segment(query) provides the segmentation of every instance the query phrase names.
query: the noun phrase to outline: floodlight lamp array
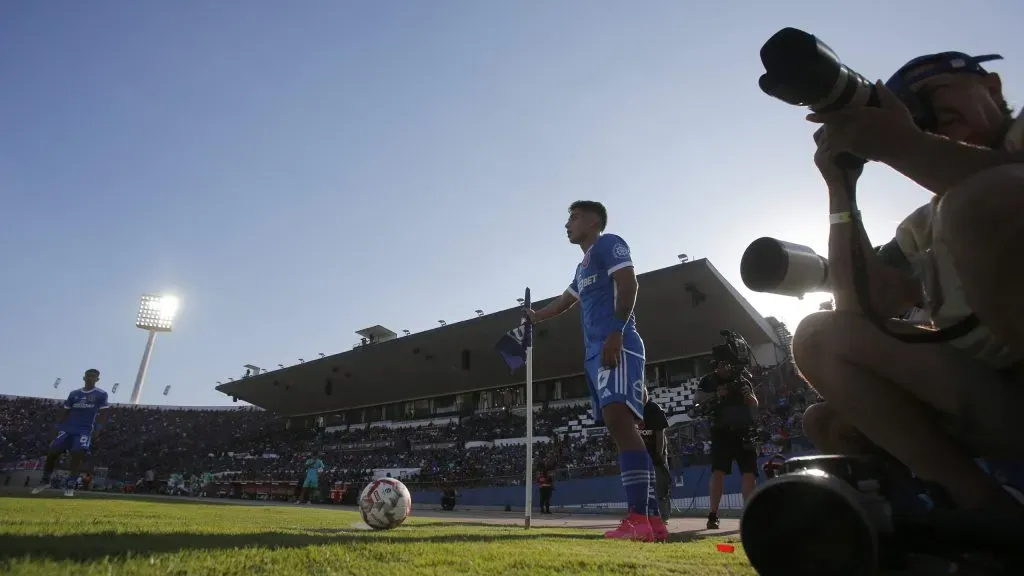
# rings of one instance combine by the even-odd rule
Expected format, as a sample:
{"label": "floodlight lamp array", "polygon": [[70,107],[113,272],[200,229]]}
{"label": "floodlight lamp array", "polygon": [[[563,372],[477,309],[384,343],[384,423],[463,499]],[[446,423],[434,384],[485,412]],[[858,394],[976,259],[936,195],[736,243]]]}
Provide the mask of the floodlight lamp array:
{"label": "floodlight lamp array", "polygon": [[175,296],[146,294],[142,296],[137,318],[136,327],[156,332],[170,332],[173,328],[173,322],[179,306],[178,300]]}

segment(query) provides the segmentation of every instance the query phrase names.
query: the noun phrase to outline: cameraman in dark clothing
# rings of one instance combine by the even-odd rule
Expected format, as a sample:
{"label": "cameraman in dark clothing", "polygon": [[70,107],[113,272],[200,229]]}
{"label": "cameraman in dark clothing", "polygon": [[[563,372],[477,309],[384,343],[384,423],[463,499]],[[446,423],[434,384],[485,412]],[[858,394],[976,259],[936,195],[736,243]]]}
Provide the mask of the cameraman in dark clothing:
{"label": "cameraman in dark clothing", "polygon": [[756,431],[757,401],[745,368],[750,361],[749,346],[737,335],[729,333],[726,345],[716,346],[712,349],[715,371],[703,377],[698,385],[695,401],[697,405],[710,405],[712,474],[709,487],[710,509],[707,524],[707,529],[717,529],[719,525],[718,511],[723,491],[725,475],[731,472],[734,459],[742,475],[742,493],[745,501],[754,489],[756,480],[757,456],[755,441]]}
{"label": "cameraman in dark clothing", "polygon": [[537,478],[537,483],[539,488],[540,504],[540,510],[541,514],[551,514],[551,503],[552,493],[554,489],[554,483],[553,478],[547,470],[542,469]]}
{"label": "cameraman in dark clothing", "polygon": [[638,423],[637,427],[654,465],[656,482],[655,487],[655,493],[659,507],[659,513],[663,521],[667,523],[671,515],[671,475],[668,463],[668,450],[666,436],[666,430],[669,426],[667,418],[662,408],[647,396],[645,401],[643,421]]}
{"label": "cameraman in dark clothing", "polygon": [[454,511],[456,503],[457,491],[451,486],[447,486],[443,489],[441,501],[441,507],[442,511]]}

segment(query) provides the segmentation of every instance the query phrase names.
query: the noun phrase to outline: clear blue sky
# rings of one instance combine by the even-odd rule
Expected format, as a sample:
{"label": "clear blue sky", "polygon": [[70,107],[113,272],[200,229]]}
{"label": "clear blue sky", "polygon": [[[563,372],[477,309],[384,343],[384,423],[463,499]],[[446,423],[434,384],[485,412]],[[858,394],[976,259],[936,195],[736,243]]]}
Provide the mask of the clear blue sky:
{"label": "clear blue sky", "polygon": [[[53,395],[52,382],[62,376],[65,395],[88,366],[103,370],[103,386],[122,383],[116,400],[127,400],[146,336],[132,325],[140,293],[171,290],[184,301],[176,333],[158,339],[143,402],[193,405],[229,402],[212,388],[248,363],[268,366],[350,349],[357,329],[376,324],[415,331],[512,305],[527,284],[542,298],[564,290],[581,255],[562,232],[568,203],[579,198],[603,200],[610,210],[610,229],[630,242],[639,272],[674,264],[679,253],[708,258],[738,287],[740,254],[751,239],[770,234],[825,250],[827,198],[812,161],[811,128],[799,110],[764,96],[757,88],[759,45],[787,24],[817,33],[856,69],[871,77],[885,77],[913,55],[946,50],[1003,54],[1008,60],[993,64],[1011,101],[1024,104],[1022,16],[1020,1],[869,1],[825,7],[821,2],[556,1],[528,2],[217,1],[123,2],[6,2],[0,13],[0,393]],[[882,166],[872,165],[863,179],[861,201],[872,240],[886,241],[903,215],[928,200],[928,194]],[[757,310],[794,324],[819,303],[748,293]]]}

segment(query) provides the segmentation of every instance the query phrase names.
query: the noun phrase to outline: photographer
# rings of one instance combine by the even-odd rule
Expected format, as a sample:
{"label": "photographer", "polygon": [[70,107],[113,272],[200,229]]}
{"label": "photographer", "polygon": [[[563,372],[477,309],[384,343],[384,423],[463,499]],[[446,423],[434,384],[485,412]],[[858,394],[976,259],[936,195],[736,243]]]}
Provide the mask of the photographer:
{"label": "photographer", "polygon": [[711,461],[712,473],[709,488],[710,510],[707,522],[707,529],[717,529],[719,525],[718,511],[723,491],[725,475],[731,472],[734,459],[742,475],[742,493],[745,500],[755,488],[757,460],[755,441],[755,426],[758,406],[752,385],[745,375],[745,361],[747,350],[739,348],[732,339],[727,344],[714,347],[713,351],[715,371],[705,376],[700,380],[695,398],[696,405],[711,404]]}
{"label": "photographer", "polygon": [[[959,508],[1019,515],[1021,509],[1006,492],[974,463],[973,456],[1019,456],[1023,447],[1011,427],[1024,403],[1024,298],[1024,267],[1020,266],[1024,249],[1024,125],[1014,121],[1001,90],[1001,79],[979,65],[998,56],[976,58],[953,52],[920,57],[906,64],[885,84],[876,86],[881,105],[808,116],[808,120],[824,125],[815,135],[818,148],[814,159],[828,186],[830,206],[829,266],[836,311],[815,313],[801,322],[794,337],[793,352],[797,367],[826,401],[807,408],[804,431],[821,451],[833,453],[866,453],[877,445],[908,466],[918,477],[942,485]],[[936,194],[933,200],[903,220],[894,239],[875,254],[851,202],[862,168],[840,168],[835,159],[844,152],[886,164]],[[869,306],[882,318],[894,318],[919,305],[927,310],[935,327],[946,328],[973,312],[981,322],[972,332],[948,343],[907,343],[880,332],[864,314],[854,287],[852,257],[854,230],[866,264]],[[889,321],[890,329],[907,333],[925,330],[907,322]],[[908,103],[919,111],[915,118]]]}

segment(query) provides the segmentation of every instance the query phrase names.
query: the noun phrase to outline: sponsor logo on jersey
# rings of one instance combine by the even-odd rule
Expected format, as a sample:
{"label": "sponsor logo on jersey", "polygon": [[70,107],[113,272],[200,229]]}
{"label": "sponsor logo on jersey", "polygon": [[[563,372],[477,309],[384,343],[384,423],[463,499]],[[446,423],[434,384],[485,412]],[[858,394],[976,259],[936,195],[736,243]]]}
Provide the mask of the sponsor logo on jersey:
{"label": "sponsor logo on jersey", "polygon": [[578,278],[577,283],[578,292],[582,293],[584,289],[596,283],[598,277],[597,273],[589,276],[583,277],[582,276]]}

